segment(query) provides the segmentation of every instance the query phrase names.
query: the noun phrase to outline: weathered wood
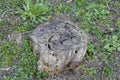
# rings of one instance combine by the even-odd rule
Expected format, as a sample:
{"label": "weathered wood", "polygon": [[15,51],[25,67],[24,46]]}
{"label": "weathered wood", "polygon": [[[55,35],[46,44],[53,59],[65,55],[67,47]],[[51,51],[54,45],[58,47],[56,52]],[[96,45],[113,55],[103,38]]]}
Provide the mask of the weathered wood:
{"label": "weathered wood", "polygon": [[85,33],[74,23],[72,21],[64,20],[55,20],[51,22],[47,22],[43,24],[42,24],[35,29],[30,35],[30,39],[32,48],[33,48],[33,52],[37,55],[38,55],[39,59],[37,63],[38,65],[38,70],[42,71],[51,72],[56,74],[66,70],[73,69],[74,69],[79,66],[79,64],[81,60],[85,54],[87,46],[87,37]]}

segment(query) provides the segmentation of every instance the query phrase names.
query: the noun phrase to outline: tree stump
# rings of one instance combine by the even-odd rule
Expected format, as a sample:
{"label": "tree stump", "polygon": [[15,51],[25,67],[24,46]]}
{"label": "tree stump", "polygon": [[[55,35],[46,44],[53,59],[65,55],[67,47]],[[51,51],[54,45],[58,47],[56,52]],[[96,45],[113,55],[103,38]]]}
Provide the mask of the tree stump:
{"label": "tree stump", "polygon": [[74,69],[80,65],[81,60],[85,54],[87,47],[87,37],[85,33],[73,22],[68,20],[55,20],[51,22],[47,22],[38,26],[36,29],[34,29],[30,35],[30,41],[33,51],[38,57],[39,59],[37,63],[38,65],[38,70],[44,72],[50,72],[56,74],[57,74],[66,70],[73,69]]}

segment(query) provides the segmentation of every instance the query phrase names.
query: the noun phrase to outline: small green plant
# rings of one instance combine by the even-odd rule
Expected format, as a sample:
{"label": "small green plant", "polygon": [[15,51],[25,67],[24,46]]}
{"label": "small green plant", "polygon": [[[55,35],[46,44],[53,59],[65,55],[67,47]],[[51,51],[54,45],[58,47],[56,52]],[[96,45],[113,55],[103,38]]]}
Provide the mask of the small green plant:
{"label": "small green plant", "polygon": [[18,14],[19,12],[21,16],[24,21],[29,20],[31,21],[29,22],[37,23],[41,22],[45,20],[47,20],[47,18],[50,12],[50,9],[47,5],[47,3],[44,3],[43,0],[42,1],[38,0],[35,0],[34,2],[31,0],[24,0],[23,8],[18,8]]}
{"label": "small green plant", "polygon": [[94,46],[92,42],[90,40],[88,43],[87,51],[85,56],[86,60],[95,59],[96,58],[95,53]]}
{"label": "small green plant", "polygon": [[53,10],[55,13],[61,13],[66,14],[70,14],[74,12],[74,10],[77,10],[74,8],[76,7],[71,4],[65,4],[64,1],[60,1],[62,2],[55,5],[51,5],[51,7],[54,7]]}
{"label": "small green plant", "polygon": [[112,77],[113,73],[113,70],[111,66],[107,65],[105,66],[104,67],[102,73],[106,78],[108,78]]}
{"label": "small green plant", "polygon": [[104,47],[108,52],[112,52],[116,50],[119,51],[120,51],[120,44],[119,40],[118,35],[112,35],[111,38],[107,39],[109,38],[105,39],[106,45],[105,43]]}
{"label": "small green plant", "polygon": [[97,26],[107,25],[108,26],[111,22],[109,20],[110,16],[110,12],[107,10],[106,10],[104,5],[98,4],[93,3],[89,5],[88,3],[84,3],[86,4],[83,6],[79,6],[81,7],[77,6],[78,8],[77,12],[76,10],[74,14],[76,19],[80,21],[81,21],[82,25],[80,26],[85,26],[82,28],[87,29],[85,28],[90,29],[92,29],[90,28],[95,29],[99,28]]}
{"label": "small green plant", "polygon": [[[0,45],[0,50],[1,54],[0,55],[1,59],[0,63],[0,67],[10,67],[7,65],[11,65],[15,63],[13,63],[14,61],[14,59],[15,58],[19,55],[15,53],[18,51],[18,47],[16,46],[11,46],[14,44],[11,42],[5,42]],[[14,51],[13,49],[14,47]],[[14,58],[12,57],[14,56]]]}
{"label": "small green plant", "polygon": [[120,19],[118,19],[116,23],[116,26],[120,28]]}
{"label": "small green plant", "polygon": [[85,73],[91,76],[94,76],[96,74],[96,70],[92,68],[89,68],[85,70]]}
{"label": "small green plant", "polygon": [[43,79],[47,77],[48,75],[49,74],[39,72],[37,69],[37,59],[32,52],[30,47],[28,37],[26,37],[23,44],[23,48],[22,46],[21,48],[15,45],[12,41],[8,42],[3,42],[5,43],[0,44],[0,53],[1,51],[0,56],[1,59],[0,64],[0,68],[8,67],[12,67],[14,70],[10,76],[5,76],[1,79],[10,80],[28,80],[26,79],[30,80],[34,80],[34,76],[35,77],[39,79],[43,78],[41,79]]}

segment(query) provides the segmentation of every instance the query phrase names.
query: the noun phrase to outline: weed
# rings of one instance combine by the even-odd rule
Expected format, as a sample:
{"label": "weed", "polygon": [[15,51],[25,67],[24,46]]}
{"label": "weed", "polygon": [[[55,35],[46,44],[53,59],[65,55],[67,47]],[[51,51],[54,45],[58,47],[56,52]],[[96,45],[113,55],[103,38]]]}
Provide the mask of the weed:
{"label": "weed", "polygon": [[1,52],[0,56],[2,61],[0,63],[0,67],[12,67],[14,70],[10,76],[8,77],[2,77],[6,80],[17,80],[21,79],[24,80],[22,79],[28,80],[26,79],[31,79],[33,80],[34,79],[34,75],[35,76],[40,79],[40,78],[44,78],[42,79],[47,78],[45,77],[49,75],[48,74],[42,73],[41,74],[38,70],[37,72],[37,66],[36,64],[37,60],[33,53],[32,52],[29,45],[29,40],[27,39],[25,39],[24,43],[23,48],[19,48],[19,47],[14,45],[13,43],[9,42],[10,43],[6,42],[1,45],[0,46],[0,52]]}
{"label": "weed", "polygon": [[[98,25],[103,25],[107,23],[109,24],[110,22],[109,23],[110,14],[108,10],[107,11],[103,5],[98,5],[94,3],[90,5],[88,4],[85,6],[84,6],[77,11],[76,10],[75,15],[78,19],[79,21],[79,18],[81,22],[82,20],[82,24],[83,24],[85,28],[93,28],[91,27],[95,28],[93,26],[97,24]],[[88,26],[89,23],[90,26]],[[106,22],[107,21],[109,22]]]}
{"label": "weed", "polygon": [[50,12],[50,9],[47,5],[47,3],[45,3],[42,1],[36,0],[34,4],[32,0],[25,0],[23,6],[23,8],[18,8],[18,14],[19,12],[21,16],[24,21],[29,20],[30,22],[37,23],[41,22],[45,20],[47,20],[47,18]]}
{"label": "weed", "polygon": [[87,54],[84,56],[86,56],[86,60],[89,60],[94,58],[95,59],[94,53],[95,55],[94,46],[92,43],[92,42],[89,41],[88,44],[87,50]]}
{"label": "weed", "polygon": [[111,78],[113,74],[113,70],[112,67],[107,64],[108,65],[104,66],[102,73],[104,77],[105,75],[106,79],[107,79]]}
{"label": "weed", "polygon": [[111,38],[109,38],[105,39],[105,42],[108,43],[104,45],[104,47],[108,52],[112,52],[116,50],[120,51],[120,44],[119,40],[118,35],[112,35]]}
{"label": "weed", "polygon": [[85,70],[85,73],[91,76],[94,76],[96,74],[96,70],[92,68],[89,68]]}

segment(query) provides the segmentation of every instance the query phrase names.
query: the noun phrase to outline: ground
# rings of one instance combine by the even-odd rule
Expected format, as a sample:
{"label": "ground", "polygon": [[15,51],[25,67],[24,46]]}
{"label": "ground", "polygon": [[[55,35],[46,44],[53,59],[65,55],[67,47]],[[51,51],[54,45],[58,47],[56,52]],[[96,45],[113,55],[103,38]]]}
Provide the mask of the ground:
{"label": "ground", "polygon": [[[79,80],[77,79],[84,80],[120,80],[120,27],[120,1],[118,0],[73,0],[72,2],[66,3],[67,0],[58,1],[54,2],[54,0],[5,0],[1,0],[0,3],[0,56],[0,80],[46,80],[49,74],[40,72],[37,69],[37,57],[33,54],[30,46],[29,45],[29,38],[27,34],[25,38],[22,46],[17,45],[14,43],[14,39],[10,37],[13,32],[22,33],[26,33],[30,31],[36,27],[38,25],[42,23],[50,20],[53,15],[60,13],[70,16],[73,20],[74,21],[79,23],[81,29],[83,29],[86,34],[87,34],[89,39],[88,44],[88,46],[86,54],[83,60],[82,60],[78,70],[77,71],[65,72],[63,76],[63,74],[58,75],[60,76],[55,76],[58,78],[62,76],[64,78],[61,80],[66,80],[65,78],[73,80]],[[51,77],[49,79],[53,78],[55,77]]]}

